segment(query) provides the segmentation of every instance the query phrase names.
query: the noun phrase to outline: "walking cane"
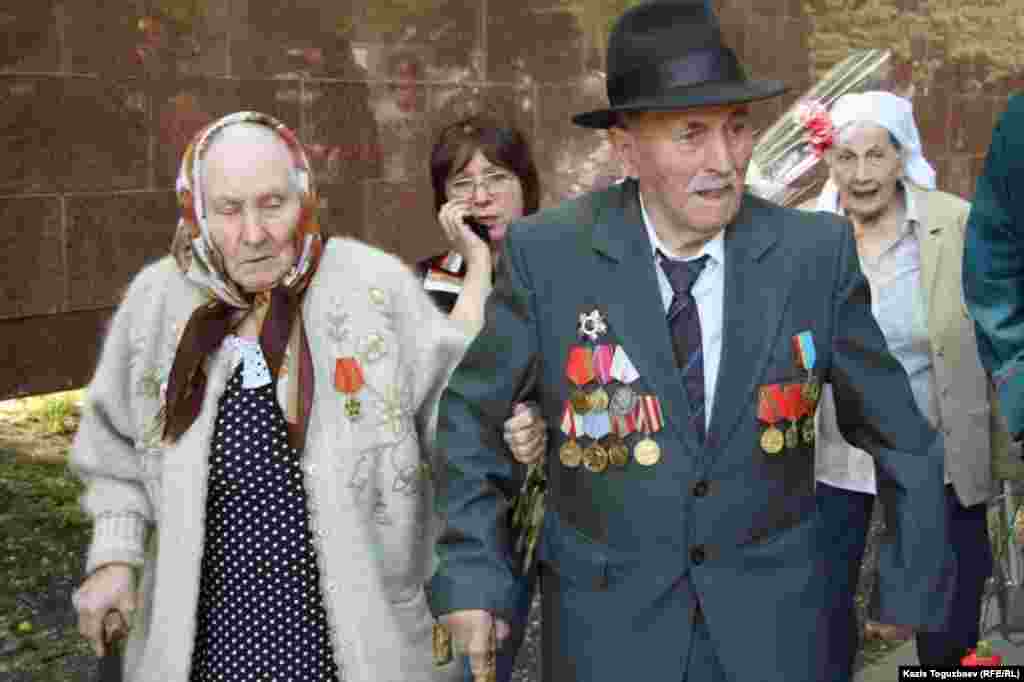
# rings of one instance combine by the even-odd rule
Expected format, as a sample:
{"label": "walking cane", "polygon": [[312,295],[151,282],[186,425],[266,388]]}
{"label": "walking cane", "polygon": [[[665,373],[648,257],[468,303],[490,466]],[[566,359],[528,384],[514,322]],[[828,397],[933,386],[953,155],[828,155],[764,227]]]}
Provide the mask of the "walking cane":
{"label": "walking cane", "polygon": [[485,661],[485,668],[483,674],[482,679],[476,679],[475,682],[496,682],[496,669],[497,649],[496,626],[496,617],[491,613],[491,625],[489,634],[487,655]]}
{"label": "walking cane", "polygon": [[[454,659],[451,633],[447,625],[435,621],[433,628],[433,655],[435,666],[441,666],[446,665]],[[492,613],[490,630],[488,640],[488,652],[485,661],[485,669],[481,677],[474,677],[473,682],[496,682],[497,639],[496,634],[496,620]]]}
{"label": "walking cane", "polygon": [[123,646],[122,641],[127,633],[127,625],[122,615],[117,610],[106,613],[103,623],[103,632],[106,648],[105,656],[100,659],[96,682],[123,682]]}

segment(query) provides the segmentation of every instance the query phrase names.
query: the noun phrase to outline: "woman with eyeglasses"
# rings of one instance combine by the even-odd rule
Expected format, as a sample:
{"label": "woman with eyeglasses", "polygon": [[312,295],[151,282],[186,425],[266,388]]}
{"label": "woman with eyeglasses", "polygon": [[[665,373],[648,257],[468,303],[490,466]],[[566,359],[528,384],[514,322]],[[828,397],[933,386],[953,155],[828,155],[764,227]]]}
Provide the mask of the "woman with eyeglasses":
{"label": "woman with eyeglasses", "polygon": [[[438,219],[450,247],[448,252],[419,263],[424,287],[439,307],[454,319],[482,325],[486,300],[491,291],[495,273],[500,267],[501,245],[510,223],[538,210],[541,197],[538,176],[526,138],[518,131],[485,117],[473,116],[450,125],[442,130],[431,154],[430,171]],[[505,423],[505,440],[514,456],[521,461],[532,461],[546,449],[547,439],[544,423],[533,403],[515,405],[515,416]],[[518,609],[508,631],[497,631],[496,682],[508,682],[525,633],[533,590],[533,575],[522,578]],[[465,658],[465,680],[470,681],[474,678]]]}
{"label": "woman with eyeglasses", "polygon": [[[441,308],[457,317],[473,305],[483,305],[490,291],[507,227],[511,222],[538,210],[540,197],[538,174],[525,137],[517,130],[482,116],[473,116],[451,124],[442,130],[431,154],[430,171],[438,219],[450,247],[450,251],[420,263],[425,288]],[[479,235],[466,222],[467,218],[477,223]]]}

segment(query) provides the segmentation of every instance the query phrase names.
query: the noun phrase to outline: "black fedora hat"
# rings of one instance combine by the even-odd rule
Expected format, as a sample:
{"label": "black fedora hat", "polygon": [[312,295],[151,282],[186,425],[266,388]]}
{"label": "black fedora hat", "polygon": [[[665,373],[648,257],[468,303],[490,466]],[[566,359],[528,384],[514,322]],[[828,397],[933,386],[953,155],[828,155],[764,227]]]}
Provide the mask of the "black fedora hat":
{"label": "black fedora hat", "polygon": [[787,88],[781,81],[749,81],[733,51],[723,43],[718,21],[709,5],[711,0],[650,0],[634,7],[623,14],[612,29],[607,54],[607,92],[610,108],[578,114],[571,119],[578,125],[593,128],[607,128],[616,124],[618,112],[686,109],[699,106],[742,103],[770,98],[786,92]]}

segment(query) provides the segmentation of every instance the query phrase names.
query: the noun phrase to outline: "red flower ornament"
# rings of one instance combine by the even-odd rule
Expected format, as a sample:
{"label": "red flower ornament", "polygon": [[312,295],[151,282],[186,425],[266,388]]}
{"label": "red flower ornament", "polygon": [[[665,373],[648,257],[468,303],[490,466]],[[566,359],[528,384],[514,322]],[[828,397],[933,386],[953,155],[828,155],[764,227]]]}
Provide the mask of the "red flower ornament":
{"label": "red flower ornament", "polygon": [[835,136],[835,130],[828,111],[825,107],[815,100],[808,100],[799,105],[797,110],[800,121],[806,130],[808,139],[817,157],[822,157],[827,149],[833,145]]}

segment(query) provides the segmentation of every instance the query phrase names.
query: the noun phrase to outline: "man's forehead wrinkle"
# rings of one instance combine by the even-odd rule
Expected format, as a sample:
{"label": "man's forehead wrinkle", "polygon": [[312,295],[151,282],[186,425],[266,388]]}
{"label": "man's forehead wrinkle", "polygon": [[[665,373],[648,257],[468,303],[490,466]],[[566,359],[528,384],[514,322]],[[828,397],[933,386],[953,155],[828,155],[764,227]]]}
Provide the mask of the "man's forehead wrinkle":
{"label": "man's forehead wrinkle", "polygon": [[709,122],[716,121],[723,118],[728,119],[747,118],[751,115],[750,108],[744,105],[720,106],[673,111],[657,111],[639,112],[635,118],[640,121],[645,121],[656,126],[664,126],[674,128],[683,128],[697,126],[707,126]]}

